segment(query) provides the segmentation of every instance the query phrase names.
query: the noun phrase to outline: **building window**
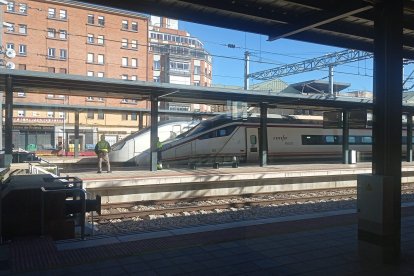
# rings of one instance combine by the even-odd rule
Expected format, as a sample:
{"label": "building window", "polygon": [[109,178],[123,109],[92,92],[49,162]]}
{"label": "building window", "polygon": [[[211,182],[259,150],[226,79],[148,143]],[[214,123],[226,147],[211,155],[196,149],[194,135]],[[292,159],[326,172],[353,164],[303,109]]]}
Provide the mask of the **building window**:
{"label": "building window", "polygon": [[54,8],[49,8],[48,11],[48,17],[51,18],[55,18],[56,16],[56,9]]}
{"label": "building window", "polygon": [[92,53],[88,53],[87,56],[87,63],[94,63],[94,54]]}
{"label": "building window", "polygon": [[160,60],[154,60],[153,63],[153,70],[160,70],[161,67]]}
{"label": "building window", "polygon": [[26,97],[26,93],[24,92],[18,92],[17,95],[19,97]]}
{"label": "building window", "polygon": [[189,70],[189,63],[180,62],[176,61],[171,61],[170,64],[170,69],[171,71],[188,72]]}
{"label": "building window", "polygon": [[14,49],[14,43],[7,43],[6,45],[6,49]]}
{"label": "building window", "polygon": [[48,57],[51,58],[55,58],[56,53],[56,49],[54,48],[48,48]]}
{"label": "building window", "polygon": [[48,67],[48,72],[51,73],[55,73],[55,68],[53,67]]}
{"label": "building window", "polygon": [[196,65],[194,65],[194,73],[195,75],[199,75],[201,71],[201,67]]}
{"label": "building window", "polygon": [[19,6],[19,12],[23,14],[26,14],[27,12],[27,4],[21,3]]}
{"label": "building window", "polygon": [[121,47],[124,48],[128,48],[128,39],[122,39],[122,42]]}
{"label": "building window", "polygon": [[67,39],[67,31],[65,30],[61,30],[60,29],[59,34],[60,39]]}
{"label": "building window", "polygon": [[104,118],[104,112],[101,110],[99,110],[98,113],[98,119],[103,120]]}
{"label": "building window", "polygon": [[136,22],[132,22],[131,25],[131,30],[134,31],[138,31],[138,23]]}
{"label": "building window", "polygon": [[122,76],[121,74],[121,79],[124,80],[128,80],[128,75],[123,74]]}
{"label": "building window", "polygon": [[21,44],[19,46],[19,54],[22,55],[26,55],[27,53],[27,45]]}
{"label": "building window", "polygon": [[50,118],[54,118],[54,112],[52,111],[48,111],[47,113],[47,117]]}
{"label": "building window", "polygon": [[97,77],[103,78],[104,76],[104,72],[98,72],[97,75]]}
{"label": "building window", "polygon": [[60,74],[66,74],[67,73],[67,69],[65,68],[60,68],[59,71]]}
{"label": "building window", "polygon": [[60,19],[65,20],[67,19],[67,11],[65,10],[60,10],[60,14],[58,15],[60,15]]}
{"label": "building window", "polygon": [[121,65],[125,67],[128,66],[128,58],[126,57],[122,57],[122,61]]}
{"label": "building window", "polygon": [[122,120],[128,120],[128,114],[122,114]]}
{"label": "building window", "polygon": [[103,45],[104,43],[104,36],[102,35],[98,35],[97,39],[97,43],[100,45]]}
{"label": "building window", "polygon": [[132,81],[136,81],[137,80],[137,76],[136,75],[132,75],[131,78]]}
{"label": "building window", "polygon": [[90,15],[89,13],[88,18],[88,22],[87,20],[88,24],[94,24],[94,15]]}
{"label": "building window", "polygon": [[94,35],[92,34],[88,34],[87,37],[87,42],[93,44],[94,42]]}
{"label": "building window", "polygon": [[104,55],[102,54],[98,54],[98,64],[104,64]]}
{"label": "building window", "polygon": [[87,76],[93,77],[94,76],[94,72],[92,71],[88,71],[87,74]]}
{"label": "building window", "polygon": [[25,117],[25,111],[23,110],[18,110],[17,114],[18,112],[18,117]]}
{"label": "building window", "polygon": [[19,64],[18,69],[19,70],[26,70],[26,64]]}
{"label": "building window", "polygon": [[194,86],[200,86],[200,81],[194,81]]}
{"label": "building window", "polygon": [[159,83],[160,81],[160,76],[154,76],[153,78],[153,82],[155,82]]}
{"label": "building window", "polygon": [[8,2],[7,5],[7,11],[12,12],[16,11],[15,10],[15,3],[13,2]]}
{"label": "building window", "polygon": [[137,121],[138,118],[137,113],[133,112],[132,114],[131,112],[131,120],[133,121]]}
{"label": "building window", "polygon": [[19,33],[22,34],[27,34],[27,25],[19,25]]}
{"label": "building window", "polygon": [[128,21],[126,20],[122,20],[122,23],[121,28],[124,30],[128,30]]}
{"label": "building window", "polygon": [[88,111],[87,114],[87,119],[94,119],[94,112],[92,111]]}
{"label": "building window", "polygon": [[131,61],[131,67],[137,68],[136,67],[138,66],[138,62],[136,58],[132,58]]}
{"label": "building window", "polygon": [[51,38],[55,38],[56,34],[56,30],[52,28],[48,28],[48,37]]}
{"label": "building window", "polygon": [[7,30],[7,32],[13,32],[11,33],[15,32],[15,27],[14,23],[7,22],[6,24],[8,25]]}
{"label": "building window", "polygon": [[138,45],[137,40],[131,40],[131,48],[133,49],[137,49],[138,47]]}
{"label": "building window", "polygon": [[98,25],[102,26],[106,25],[105,24],[104,16],[98,16]]}
{"label": "building window", "polygon": [[93,101],[94,99],[94,97],[88,96],[87,98],[86,96],[86,101]]}
{"label": "building window", "polygon": [[58,118],[65,118],[65,113],[63,112],[59,112],[58,116],[60,117]]}
{"label": "building window", "polygon": [[67,58],[67,50],[65,49],[60,49],[60,59],[66,60]]}

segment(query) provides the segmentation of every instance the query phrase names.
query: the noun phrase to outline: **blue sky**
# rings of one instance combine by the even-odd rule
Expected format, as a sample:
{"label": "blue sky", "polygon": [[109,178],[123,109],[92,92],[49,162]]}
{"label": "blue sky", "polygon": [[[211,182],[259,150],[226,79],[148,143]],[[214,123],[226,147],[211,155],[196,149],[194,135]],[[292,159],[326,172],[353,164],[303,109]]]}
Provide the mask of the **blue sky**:
{"label": "blue sky", "polygon": [[[193,36],[198,38],[203,42],[206,49],[213,57],[213,83],[218,84],[243,86],[244,62],[244,53],[247,49],[251,54],[250,72],[257,72],[263,70],[322,56],[331,53],[344,50],[345,49],[284,39],[268,42],[266,36],[213,27],[181,21],[179,21],[179,28],[187,31]],[[334,68],[334,81],[348,83],[352,85],[343,92],[358,90],[372,91],[372,59],[370,59],[338,66]],[[322,79],[327,80],[328,73],[328,69],[325,69],[316,71],[280,78],[288,84],[311,80],[318,80]],[[414,70],[413,63],[405,68],[405,77]],[[226,44],[233,44],[237,47],[233,49],[227,47]],[[250,83],[256,83],[261,81],[251,80]]]}

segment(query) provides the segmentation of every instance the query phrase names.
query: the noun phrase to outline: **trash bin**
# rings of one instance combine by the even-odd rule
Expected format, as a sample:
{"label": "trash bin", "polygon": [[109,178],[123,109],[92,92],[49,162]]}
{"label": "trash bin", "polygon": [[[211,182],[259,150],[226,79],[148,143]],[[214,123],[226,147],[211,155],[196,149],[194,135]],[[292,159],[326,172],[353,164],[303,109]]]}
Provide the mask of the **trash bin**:
{"label": "trash bin", "polygon": [[356,164],[357,162],[357,151],[355,150],[349,150],[348,153],[348,160],[349,164]]}
{"label": "trash bin", "polygon": [[27,151],[36,151],[37,149],[37,145],[35,144],[28,144],[26,148]]}

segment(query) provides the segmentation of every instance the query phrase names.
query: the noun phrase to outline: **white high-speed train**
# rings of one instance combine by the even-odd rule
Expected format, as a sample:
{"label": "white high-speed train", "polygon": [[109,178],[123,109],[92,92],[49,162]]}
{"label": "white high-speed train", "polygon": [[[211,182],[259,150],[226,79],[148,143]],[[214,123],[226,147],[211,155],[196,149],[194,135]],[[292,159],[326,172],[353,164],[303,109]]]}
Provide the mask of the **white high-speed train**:
{"label": "white high-speed train", "polygon": [[[149,161],[150,135],[150,128],[146,128],[139,131],[129,135],[111,146],[111,151],[109,155],[111,162],[120,163],[129,163],[134,164],[135,160],[135,157],[139,156],[142,158],[147,158]],[[183,133],[187,131],[200,122],[192,119],[192,121],[188,120],[189,121],[166,121],[159,123],[158,128],[158,136],[161,142],[168,140],[173,139],[178,135]]]}
{"label": "white high-speed train", "polygon": [[[259,136],[260,118],[256,115],[243,120],[241,119],[235,120],[224,115],[220,115],[208,120],[202,121],[191,130],[178,136],[173,140],[163,145],[162,150],[162,162],[164,166],[170,164],[179,164],[183,165],[231,162],[236,157],[238,162],[257,163],[259,159]],[[269,161],[294,160],[308,160],[342,158],[342,129],[323,129],[322,120],[309,120],[299,119],[295,116],[284,116],[278,115],[277,118],[268,118],[267,125],[268,150],[267,155]],[[349,143],[350,149],[370,155],[372,146],[371,128],[349,130]],[[135,162],[138,166],[148,165],[150,160],[137,155]]]}

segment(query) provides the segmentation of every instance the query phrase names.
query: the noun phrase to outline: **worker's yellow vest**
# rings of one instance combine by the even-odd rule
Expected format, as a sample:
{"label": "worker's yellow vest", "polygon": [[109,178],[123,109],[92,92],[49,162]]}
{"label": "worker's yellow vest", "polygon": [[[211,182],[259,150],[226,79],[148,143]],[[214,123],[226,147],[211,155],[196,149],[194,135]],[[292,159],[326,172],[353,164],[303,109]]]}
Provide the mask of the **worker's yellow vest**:
{"label": "worker's yellow vest", "polygon": [[105,141],[99,141],[98,144],[98,150],[103,152],[107,152],[109,151],[107,147],[107,144],[109,144]]}

